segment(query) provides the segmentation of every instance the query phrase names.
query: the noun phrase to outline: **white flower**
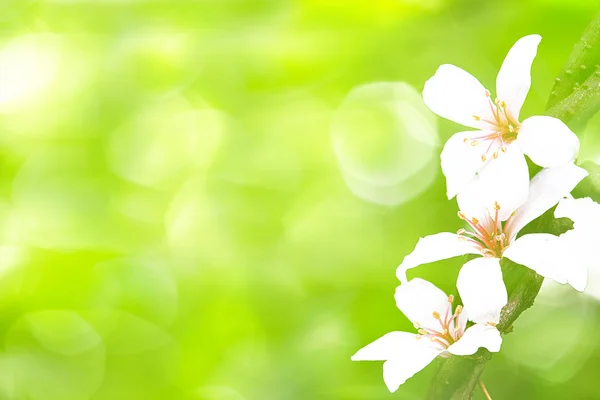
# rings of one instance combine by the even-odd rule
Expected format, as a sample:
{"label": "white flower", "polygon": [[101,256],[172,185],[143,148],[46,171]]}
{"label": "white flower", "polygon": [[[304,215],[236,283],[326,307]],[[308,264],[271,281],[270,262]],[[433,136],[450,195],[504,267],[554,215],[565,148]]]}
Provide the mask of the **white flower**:
{"label": "white flower", "polygon": [[579,151],[579,139],[560,119],[544,116],[532,116],[519,123],[519,114],[531,84],[530,69],[541,39],[540,35],[529,35],[518,40],[508,53],[497,76],[496,85],[497,98],[493,101],[490,94],[478,80],[467,72],[453,65],[446,64],[439,67],[434,76],[426,82],[423,92],[424,101],[431,110],[440,116],[477,130],[456,133],[447,142],[441,154],[441,166],[447,181],[447,194],[449,199],[464,190],[477,173],[486,184],[494,183],[489,188],[500,193],[511,191],[514,197],[514,207],[518,207],[526,200],[529,181],[528,169],[523,154],[527,154],[533,162],[543,167],[555,167],[574,161]]}
{"label": "white flower", "polygon": [[[456,233],[441,233],[421,238],[412,253],[406,256],[397,270],[397,276],[403,282],[407,282],[406,271],[419,265],[467,254],[474,254],[497,259],[504,257],[534,270],[540,275],[554,280],[560,283],[568,283],[581,292],[585,287],[585,281],[572,265],[578,261],[571,259],[571,249],[557,236],[545,233],[528,234],[517,238],[517,234],[529,223],[555,205],[573,189],[588,173],[571,163],[558,167],[544,169],[532,179],[527,202],[518,208],[505,208],[497,201],[493,209],[487,207],[486,197],[479,180],[475,179],[463,193],[459,194],[458,201],[460,210],[458,214],[470,227],[472,231],[461,229]],[[507,218],[505,223],[500,222]]]}
{"label": "white flower", "polygon": [[[403,284],[396,289],[395,297],[397,306],[414,325],[419,334],[397,331],[388,333],[360,350],[350,358],[355,361],[385,361],[383,368],[383,377],[388,388],[392,393],[409,378],[425,367],[437,356],[447,357],[451,354],[460,355],[472,355],[482,346],[493,352],[499,352],[502,341],[499,331],[495,327],[499,320],[500,311],[507,301],[507,293],[501,278],[501,272],[498,260],[490,258],[480,258],[468,262],[463,268],[457,282],[457,287],[464,304],[464,309],[460,305],[452,309],[453,295],[449,296],[430,282],[417,278]],[[467,320],[476,323],[467,329]]]}

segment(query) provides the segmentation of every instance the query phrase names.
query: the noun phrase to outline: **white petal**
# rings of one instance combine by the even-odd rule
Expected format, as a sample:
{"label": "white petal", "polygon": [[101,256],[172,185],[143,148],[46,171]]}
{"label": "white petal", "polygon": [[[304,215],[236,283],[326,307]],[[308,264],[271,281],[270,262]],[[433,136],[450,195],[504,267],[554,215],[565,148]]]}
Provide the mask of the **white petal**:
{"label": "white petal", "polygon": [[[383,376],[387,387],[390,392],[395,392],[401,384],[428,365],[435,357],[441,353],[441,351],[430,347],[420,346],[418,351],[415,351],[411,354],[405,354],[405,357],[391,359],[385,362],[383,366]],[[425,340],[419,340],[419,342],[425,342]]]}
{"label": "white petal", "polygon": [[503,256],[517,263],[527,267],[533,270],[542,276],[563,284],[568,282],[570,264],[571,258],[566,252],[558,236],[545,233],[537,233],[522,236],[513,243],[504,251]]}
{"label": "white petal", "polygon": [[556,218],[566,217],[571,219],[574,224],[574,228],[559,236],[567,252],[572,255],[571,266],[568,282],[577,290],[582,291],[587,287],[588,269],[593,277],[600,271],[600,262],[597,255],[598,237],[597,232],[600,225],[600,204],[595,202],[590,198],[575,199],[571,197],[560,201],[555,211]]}
{"label": "white petal", "polygon": [[[571,270],[567,279],[567,283],[576,290],[580,292],[584,292],[587,286],[588,282],[588,270],[585,265],[586,260],[579,260],[571,265]],[[596,266],[598,265],[596,260]]]}
{"label": "white petal", "polygon": [[529,35],[518,40],[509,51],[499,71],[496,82],[496,89],[498,98],[506,102],[508,110],[513,117],[518,120],[520,110],[524,102],[531,85],[531,66],[537,52],[537,48],[541,40],[541,36],[537,35]]}
{"label": "white petal", "polygon": [[596,203],[590,197],[585,198],[575,199],[571,197],[560,200],[557,206],[554,214],[556,218],[561,218],[565,217],[571,219],[575,225],[585,225],[600,226],[600,204]]}
{"label": "white petal", "polygon": [[457,288],[468,316],[469,320],[479,323],[483,323],[492,322],[496,324],[499,322],[501,309],[507,304],[507,293],[505,285],[503,281],[499,260],[496,258],[485,257],[475,259],[468,262],[461,268],[457,282]]}
{"label": "white petal", "polygon": [[466,254],[481,254],[477,248],[468,242],[460,239],[458,235],[445,232],[420,238],[414,250],[404,258],[403,262],[397,267],[396,275],[401,282],[407,282],[406,271],[417,266]]}
{"label": "white petal", "polygon": [[545,169],[540,172],[532,179],[529,191],[529,196],[526,203],[518,209],[515,215],[511,217],[507,224],[506,229],[512,240],[523,227],[541,215],[560,201],[565,196],[570,193],[579,182],[588,175],[587,171],[571,163],[563,166]]}
{"label": "white petal", "polygon": [[568,267],[567,282],[576,290],[582,292],[586,289],[588,281],[588,270],[599,270],[600,264],[597,255],[597,239],[595,235],[597,228],[593,228],[594,233],[590,237],[589,233],[582,237],[578,236],[584,228],[580,226],[576,226],[575,228],[559,236],[561,243],[565,250],[566,254],[570,254],[572,259],[568,260]]}
{"label": "white petal", "polygon": [[529,189],[529,174],[526,161],[518,146],[510,145],[505,153],[499,152],[498,158],[491,161],[479,172],[481,193],[484,203],[489,210],[494,210],[495,203],[500,204],[499,216],[502,221],[506,220],[511,214],[527,200]]}
{"label": "white petal", "polygon": [[405,316],[412,322],[421,326],[435,329],[439,327],[440,323],[432,314],[436,312],[443,316],[447,311],[449,304],[447,295],[433,284],[420,278],[416,278],[397,287],[395,294],[396,305]]}
{"label": "white petal", "polygon": [[487,209],[488,204],[485,203],[479,176],[475,176],[469,185],[457,195],[457,203],[460,210],[463,214],[469,218],[475,218],[481,221],[484,226],[487,226],[487,220],[489,217],[489,213]]}
{"label": "white petal", "polygon": [[456,322],[455,330],[462,330],[464,333],[468,320],[468,311],[464,309],[463,310],[460,314],[459,313],[457,324]]}
{"label": "white petal", "polygon": [[395,392],[399,386],[431,362],[442,351],[430,345],[427,340],[417,340],[418,335],[405,332],[390,332],[382,337],[361,349],[350,358],[354,361],[387,361],[384,365],[384,380],[390,391]]}
{"label": "white petal", "polygon": [[567,283],[576,290],[580,292],[584,292],[587,286],[588,282],[588,269],[585,268],[583,263],[581,261],[574,263],[571,267],[572,269],[567,280]]}
{"label": "white petal", "polygon": [[536,164],[546,168],[560,166],[574,161],[579,153],[580,142],[577,136],[559,119],[547,116],[535,116],[526,119],[521,125],[516,142],[524,153]]}
{"label": "white petal", "polygon": [[480,82],[470,74],[462,69],[450,64],[444,64],[439,67],[433,77],[426,82],[423,91],[423,98],[425,103],[433,112],[442,117],[466,126],[482,129],[490,128],[489,124],[482,121],[477,121],[474,116],[493,121],[494,119],[490,106],[489,99],[486,94],[486,90]]}
{"label": "white petal", "polygon": [[566,217],[572,220],[574,224],[574,228],[559,236],[568,253],[572,255],[571,266],[568,281],[576,290],[582,291],[587,287],[588,273],[588,269],[592,277],[596,275],[600,270],[600,262],[598,258],[597,251],[598,240],[597,238],[598,226],[600,226],[600,205],[589,198],[576,199],[569,197],[561,200],[557,206],[554,215],[558,218]]}
{"label": "white petal", "polygon": [[351,357],[351,360],[356,361],[385,361],[393,358],[403,357],[405,353],[409,353],[414,351],[413,349],[417,344],[417,334],[406,332],[396,331],[388,333],[359,350]]}
{"label": "white petal", "polygon": [[456,342],[450,346],[449,345],[448,351],[455,355],[473,355],[481,346],[486,348],[492,352],[498,352],[502,343],[502,339],[497,328],[483,324],[476,324],[466,330],[464,335]]}
{"label": "white petal", "polygon": [[480,136],[486,132],[481,131],[472,131],[468,132],[459,132],[453,135],[446,143],[440,156],[441,160],[441,167],[446,179],[448,200],[452,198],[462,191],[472,180],[478,171],[482,169],[487,162],[482,161],[482,156],[483,152],[481,145],[477,146],[472,146],[469,139],[476,136]]}

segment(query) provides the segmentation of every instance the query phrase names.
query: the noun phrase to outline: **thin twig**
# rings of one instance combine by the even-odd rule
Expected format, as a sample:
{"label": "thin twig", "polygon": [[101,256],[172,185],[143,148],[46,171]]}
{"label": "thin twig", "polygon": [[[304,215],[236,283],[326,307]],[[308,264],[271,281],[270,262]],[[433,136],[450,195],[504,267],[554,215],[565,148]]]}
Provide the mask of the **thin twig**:
{"label": "thin twig", "polygon": [[492,399],[486,387],[481,379],[479,381],[479,385],[485,396],[487,400],[492,400]]}

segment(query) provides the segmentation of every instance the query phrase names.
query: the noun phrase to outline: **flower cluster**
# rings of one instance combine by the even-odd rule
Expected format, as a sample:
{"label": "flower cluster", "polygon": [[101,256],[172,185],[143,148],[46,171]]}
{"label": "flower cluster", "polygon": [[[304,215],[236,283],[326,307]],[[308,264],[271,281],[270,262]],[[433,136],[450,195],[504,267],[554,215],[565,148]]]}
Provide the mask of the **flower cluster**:
{"label": "flower cluster", "polygon": [[[400,385],[439,356],[472,355],[481,347],[495,353],[500,350],[502,338],[498,328],[502,309],[507,303],[507,292],[503,279],[500,262],[505,258],[531,269],[541,276],[583,291],[587,283],[587,270],[594,262],[595,221],[600,221],[600,205],[589,199],[573,199],[570,194],[577,184],[587,176],[587,172],[574,164],[579,150],[579,139],[561,120],[546,116],[532,116],[520,122],[519,114],[531,84],[530,69],[541,39],[540,35],[531,35],[519,39],[510,50],[501,67],[496,80],[496,98],[472,75],[454,65],[442,65],[425,84],[423,96],[426,105],[439,116],[474,129],[456,133],[447,141],[441,154],[441,168],[446,178],[448,199],[457,198],[460,225],[456,233],[443,232],[421,238],[412,252],[406,256],[397,269],[397,276],[401,283],[395,294],[396,305],[414,325],[417,333],[390,332],[352,355],[352,360],[383,360],[384,380],[390,391],[396,391]],[[431,283],[418,278],[408,280],[407,271],[420,265],[469,254],[473,258],[462,266],[457,279],[457,290],[463,304],[454,306],[454,295],[448,295]],[[519,234],[523,228],[554,206],[556,218],[566,217],[574,221],[574,228],[561,235],[546,233]],[[524,155],[543,169],[531,179]]]}

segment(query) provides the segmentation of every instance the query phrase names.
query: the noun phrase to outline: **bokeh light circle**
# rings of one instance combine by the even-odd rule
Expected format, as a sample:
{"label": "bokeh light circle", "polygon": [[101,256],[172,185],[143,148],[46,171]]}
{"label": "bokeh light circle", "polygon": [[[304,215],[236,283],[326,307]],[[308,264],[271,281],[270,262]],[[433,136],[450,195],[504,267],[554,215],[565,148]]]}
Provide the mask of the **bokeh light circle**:
{"label": "bokeh light circle", "polygon": [[351,91],[336,111],[333,118],[331,129],[334,151],[345,182],[354,195],[364,200],[378,204],[393,206],[410,200],[426,189],[432,183],[438,169],[437,155],[439,142],[435,117],[424,104],[419,93],[407,83],[382,82],[359,86]]}

